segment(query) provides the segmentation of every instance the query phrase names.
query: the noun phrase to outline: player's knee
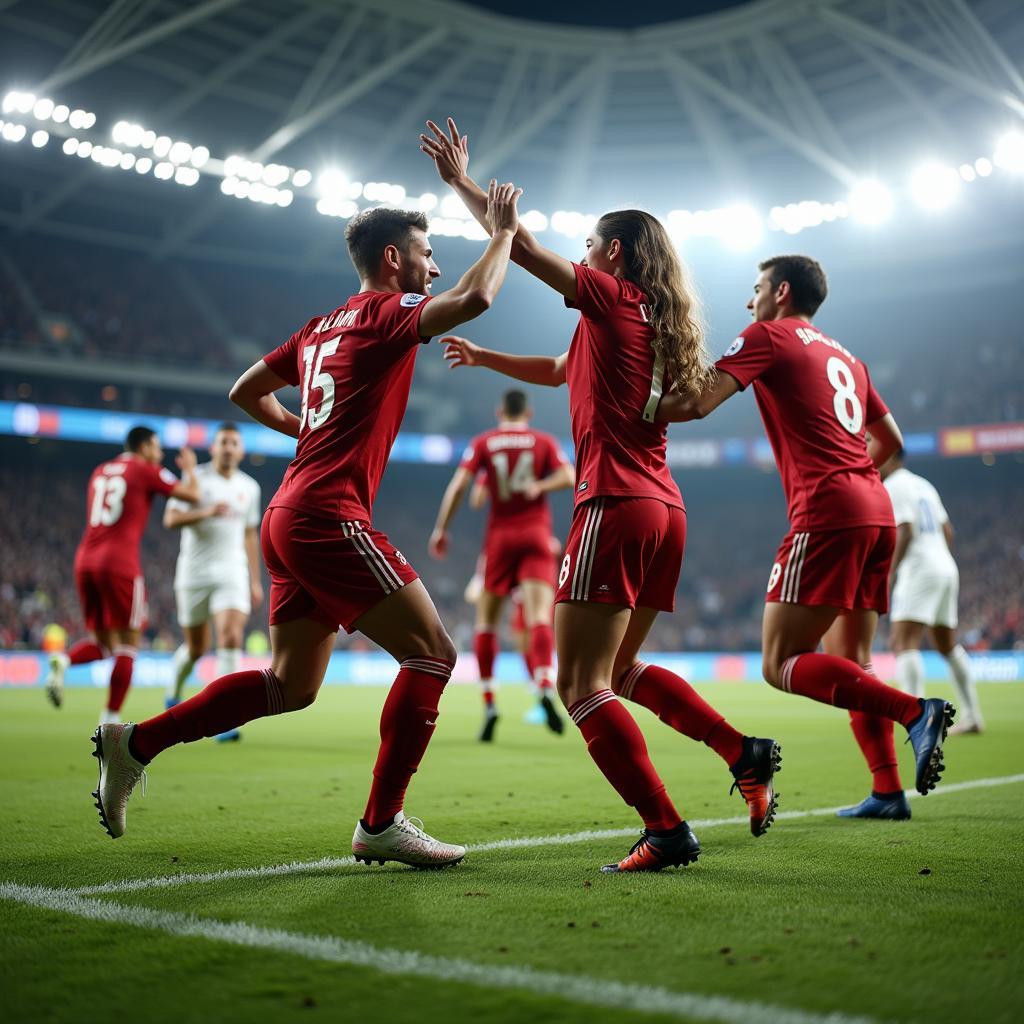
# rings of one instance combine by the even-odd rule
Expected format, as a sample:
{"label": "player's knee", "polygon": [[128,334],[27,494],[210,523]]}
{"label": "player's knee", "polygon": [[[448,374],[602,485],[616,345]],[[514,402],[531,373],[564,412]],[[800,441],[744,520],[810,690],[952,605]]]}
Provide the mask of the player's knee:
{"label": "player's knee", "polygon": [[617,695],[621,694],[622,687],[626,675],[630,669],[636,662],[623,659],[622,661],[616,660],[613,666],[611,688]]}
{"label": "player's knee", "polygon": [[773,654],[766,653],[763,657],[762,664],[762,674],[765,681],[775,688],[781,689],[781,667],[779,659]]}
{"label": "player's knee", "polygon": [[454,667],[457,657],[457,649],[443,625],[438,620],[432,627],[424,631],[422,635],[415,638],[413,647],[405,657],[428,657],[443,661]]}
{"label": "player's knee", "polygon": [[312,688],[306,686],[299,688],[292,688],[284,690],[284,712],[292,712],[302,710],[310,706],[315,702],[320,687]]}
{"label": "player's knee", "polygon": [[191,661],[198,661],[206,652],[206,645],[200,641],[192,641],[187,644],[188,654]]}

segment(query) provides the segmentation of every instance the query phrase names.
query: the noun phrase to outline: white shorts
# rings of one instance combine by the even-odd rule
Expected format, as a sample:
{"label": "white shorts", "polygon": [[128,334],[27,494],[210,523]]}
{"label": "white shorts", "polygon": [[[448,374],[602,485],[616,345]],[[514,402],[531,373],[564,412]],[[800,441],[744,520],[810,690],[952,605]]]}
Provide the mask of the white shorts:
{"label": "white shorts", "polygon": [[251,594],[248,578],[244,576],[233,578],[202,586],[184,587],[175,587],[175,594],[178,622],[181,627],[195,627],[210,621],[216,613],[226,610],[236,610],[248,615],[251,610]]}
{"label": "white shorts", "polygon": [[890,617],[893,622],[907,621],[920,623],[932,627],[936,626],[954,628],[958,625],[959,573],[939,577],[897,572],[897,578],[892,592]]}

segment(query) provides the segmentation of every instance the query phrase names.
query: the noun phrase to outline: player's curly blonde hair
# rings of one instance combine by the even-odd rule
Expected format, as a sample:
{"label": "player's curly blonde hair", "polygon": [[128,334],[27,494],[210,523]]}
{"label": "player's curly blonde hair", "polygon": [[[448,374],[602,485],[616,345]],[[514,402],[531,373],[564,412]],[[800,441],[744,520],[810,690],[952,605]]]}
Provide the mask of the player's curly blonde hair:
{"label": "player's curly blonde hair", "polygon": [[712,384],[715,372],[706,347],[698,296],[664,227],[658,219],[645,211],[629,209],[609,212],[602,216],[595,227],[596,233],[607,242],[617,238],[622,248],[626,277],[645,293],[649,300],[654,352],[663,359],[666,370],[666,383],[684,395],[699,395]]}

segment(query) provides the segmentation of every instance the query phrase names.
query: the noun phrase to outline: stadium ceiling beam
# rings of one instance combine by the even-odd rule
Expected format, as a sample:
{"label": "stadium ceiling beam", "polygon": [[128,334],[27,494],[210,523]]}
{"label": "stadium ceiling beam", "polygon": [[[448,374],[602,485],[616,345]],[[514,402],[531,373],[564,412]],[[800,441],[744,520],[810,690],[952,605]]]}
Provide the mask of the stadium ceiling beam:
{"label": "stadium ceiling beam", "polygon": [[680,77],[724,106],[746,119],[762,133],[769,135],[848,186],[853,184],[858,176],[851,167],[813,141],[784,126],[746,99],[703,70],[673,51],[666,50],[662,52],[662,61],[677,73]]}
{"label": "stadium ceiling beam", "polygon": [[827,7],[816,9],[817,17],[841,34],[857,38],[906,62],[957,86],[968,93],[1009,108],[1020,117],[1024,117],[1024,101],[1003,89],[991,85],[859,20],[832,8]]}
{"label": "stadium ceiling beam", "polygon": [[525,119],[500,137],[500,141],[475,159],[471,158],[471,173],[479,179],[489,177],[497,166],[569,105],[587,86],[592,85],[604,66],[604,56],[599,54],[592,59],[578,72],[553,93]]}
{"label": "stadium ceiling beam", "polygon": [[238,4],[242,0],[208,0],[115,45],[88,56],[54,73],[36,86],[36,92],[45,94],[82,78],[125,57],[197,24]]}
{"label": "stadium ceiling beam", "polygon": [[1020,97],[1024,98],[1024,77],[976,14],[964,0],[945,0],[960,17],[962,22],[967,26],[989,57],[1004,73]]}
{"label": "stadium ceiling beam", "polygon": [[522,87],[531,59],[531,52],[526,46],[518,46],[510,55],[505,64],[500,84],[494,93],[494,97],[485,122],[473,141],[483,151],[497,145]]}
{"label": "stadium ceiling beam", "polygon": [[665,70],[681,108],[696,132],[718,176],[733,190],[746,191],[748,183],[744,162],[735,146],[723,129],[720,121],[710,109],[706,97],[700,92],[689,87],[687,82],[679,75],[677,70],[670,62],[665,65]]}
{"label": "stadium ceiling beam", "polygon": [[600,65],[595,72],[595,81],[582,97],[577,114],[565,136],[565,141],[552,202],[554,207],[574,208],[579,203],[586,184],[586,173],[593,160],[593,153],[603,123],[611,81],[610,61],[602,56]]}
{"label": "stadium ceiling beam", "polygon": [[[438,28],[416,40],[382,62],[377,64],[337,93],[277,129],[249,154],[253,160],[264,161],[385,80],[404,66],[431,49],[446,37],[447,29]],[[155,249],[155,255],[161,258],[171,254],[215,218],[222,208],[222,196],[213,197],[192,217],[164,238]]]}
{"label": "stadium ceiling beam", "polygon": [[55,72],[73,64],[79,59],[87,55],[95,49],[102,48],[105,40],[109,39],[112,25],[116,33],[116,26],[123,20],[123,16],[137,4],[139,0],[114,0],[78,39],[71,48],[64,53],[56,67]]}

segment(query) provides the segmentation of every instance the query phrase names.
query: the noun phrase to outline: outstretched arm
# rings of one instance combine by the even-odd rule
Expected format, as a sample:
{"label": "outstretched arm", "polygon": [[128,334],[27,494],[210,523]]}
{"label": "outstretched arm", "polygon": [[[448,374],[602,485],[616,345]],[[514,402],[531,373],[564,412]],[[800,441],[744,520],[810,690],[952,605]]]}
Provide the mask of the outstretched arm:
{"label": "outstretched arm", "polygon": [[[432,121],[426,122],[431,134],[420,134],[420,149],[434,161],[440,176],[462,200],[472,215],[485,229],[490,230],[486,220],[487,196],[468,174],[468,136],[461,136],[453,119],[449,117],[447,121],[448,134]],[[572,262],[546,248],[523,226],[519,224],[512,244],[511,257],[513,261],[573,302],[577,294],[575,271]]]}
{"label": "outstretched arm", "polygon": [[676,422],[684,422],[703,418],[711,413],[721,404],[740,390],[739,382],[728,373],[719,373],[711,387],[697,397],[683,395],[676,392],[670,392],[661,398],[656,413],[656,420],[663,423]]}
{"label": "outstretched arm", "polygon": [[265,361],[261,359],[240,376],[229,392],[229,399],[246,412],[252,419],[281,433],[298,439],[300,427],[299,417],[283,407],[273,393],[289,384],[268,367]]}
{"label": "outstretched arm", "polygon": [[461,366],[481,366],[528,383],[546,386],[557,387],[565,383],[567,352],[556,357],[540,356],[516,356],[483,348],[463,338],[456,336],[446,336],[439,341],[446,346],[444,356],[451,369]]}
{"label": "outstretched arm", "polygon": [[420,334],[424,338],[442,334],[482,314],[491,306],[504,281],[508,266],[512,241],[518,227],[517,202],[522,191],[510,183],[501,185],[492,180],[484,200],[483,223],[491,237],[487,247],[478,261],[470,267],[453,288],[437,296],[424,307],[419,323]]}
{"label": "outstretched arm", "polygon": [[450,522],[462,501],[465,493],[472,481],[472,475],[465,467],[460,466],[456,470],[444,494],[438,513],[434,529],[428,543],[428,550],[434,558],[442,559],[447,555],[449,539],[447,530]]}

